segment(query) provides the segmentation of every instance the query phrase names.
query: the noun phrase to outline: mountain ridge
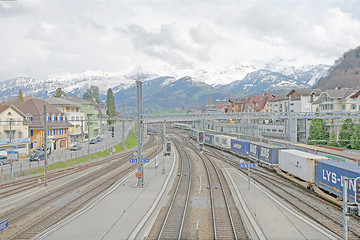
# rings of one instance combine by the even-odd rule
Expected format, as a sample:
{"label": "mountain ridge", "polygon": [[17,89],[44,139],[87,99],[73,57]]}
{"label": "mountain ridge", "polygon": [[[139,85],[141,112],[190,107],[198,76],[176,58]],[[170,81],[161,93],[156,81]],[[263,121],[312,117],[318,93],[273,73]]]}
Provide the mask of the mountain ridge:
{"label": "mountain ridge", "polygon": [[[276,93],[293,88],[304,87],[311,87],[308,83],[315,82],[321,77],[325,76],[331,67],[327,65],[308,65],[301,67],[288,66],[280,61],[271,65],[266,65],[263,69],[258,69],[254,66],[250,65],[230,65],[224,69],[211,72],[199,70],[187,75],[182,76],[168,74],[159,75],[139,65],[123,71],[113,73],[109,72],[89,71],[83,73],[45,76],[41,77],[20,77],[0,82],[1,101],[5,101],[11,97],[17,96],[20,89],[22,89],[24,96],[29,95],[36,97],[45,98],[53,95],[59,87],[68,94],[81,95],[92,85],[99,87],[102,101],[106,99],[106,92],[108,88],[112,88],[116,99],[116,104],[119,106],[123,101],[130,106],[136,105],[136,96],[135,81],[139,80],[143,81],[144,101],[144,106],[183,107],[193,105],[204,105],[208,100],[209,95],[214,100],[232,97],[236,97],[242,94],[258,94],[263,91],[267,91]],[[230,83],[223,85],[221,79],[236,79]],[[153,89],[148,91],[146,88]],[[211,84],[215,82],[219,84]]]}

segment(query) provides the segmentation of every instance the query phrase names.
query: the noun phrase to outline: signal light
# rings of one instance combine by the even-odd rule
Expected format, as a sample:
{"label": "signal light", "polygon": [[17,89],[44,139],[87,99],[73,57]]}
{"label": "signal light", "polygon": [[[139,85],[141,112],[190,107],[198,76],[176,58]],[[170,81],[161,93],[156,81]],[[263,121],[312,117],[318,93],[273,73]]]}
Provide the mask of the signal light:
{"label": "signal light", "polygon": [[199,138],[198,136],[198,142],[199,144],[203,144],[204,142],[204,132],[199,132],[198,134]]}
{"label": "signal light", "polygon": [[169,153],[171,152],[171,144],[169,141],[166,146],[166,152]]}
{"label": "signal light", "polygon": [[115,129],[113,125],[111,128],[112,134],[113,139],[114,137],[114,131]]}

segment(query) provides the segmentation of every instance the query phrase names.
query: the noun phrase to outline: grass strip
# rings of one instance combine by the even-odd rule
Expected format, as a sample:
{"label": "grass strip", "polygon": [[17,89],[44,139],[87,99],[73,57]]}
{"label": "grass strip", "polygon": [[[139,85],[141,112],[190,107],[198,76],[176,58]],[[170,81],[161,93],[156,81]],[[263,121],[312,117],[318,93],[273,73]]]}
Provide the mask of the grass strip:
{"label": "grass strip", "polygon": [[[81,156],[83,157],[74,158],[74,159],[62,162],[58,162],[50,164],[48,168],[49,171],[64,168],[70,167],[78,164],[83,163],[88,161],[88,156]],[[126,139],[125,144],[126,148],[131,148],[138,145],[137,144],[136,130],[136,126],[135,124],[135,129],[131,132],[128,138]],[[91,154],[90,156],[91,160],[93,160],[104,157],[109,156],[112,151],[112,148],[111,148],[104,151]],[[115,146],[115,153],[117,153],[125,150],[121,142],[119,145]],[[36,170],[29,173],[30,174],[36,174],[41,173],[45,170],[42,168]]]}

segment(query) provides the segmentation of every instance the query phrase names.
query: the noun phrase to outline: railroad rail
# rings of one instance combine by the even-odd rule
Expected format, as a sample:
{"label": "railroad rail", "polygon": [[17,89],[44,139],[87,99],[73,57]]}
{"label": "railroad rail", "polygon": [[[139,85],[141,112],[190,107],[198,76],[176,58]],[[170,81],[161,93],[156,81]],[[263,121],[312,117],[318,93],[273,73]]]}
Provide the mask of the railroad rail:
{"label": "railroad rail", "polygon": [[[3,184],[0,185],[0,199],[2,199],[11,196],[42,185],[44,182],[38,180],[43,178],[42,174],[41,176],[37,175],[37,176],[27,178]],[[81,165],[64,169],[53,171],[48,174],[49,179],[48,182],[51,182],[71,175],[87,169],[93,167],[101,165],[120,158],[124,158],[128,153],[119,153],[117,154],[111,155],[102,160],[90,162],[85,162]],[[149,143],[152,143],[154,136],[150,136]]]}
{"label": "railroad rail", "polygon": [[190,192],[191,182],[191,162],[189,157],[185,150],[181,147],[179,147],[179,143],[175,141],[176,145],[179,150],[181,162],[181,169],[180,176],[172,199],[165,217],[163,222],[159,233],[157,239],[181,239],[188,202]]}
{"label": "railroad rail", "polygon": [[[341,213],[342,209],[336,205],[329,202],[315,195],[311,191],[299,186],[293,182],[278,175],[274,172],[260,168],[258,169],[252,169],[252,178],[259,184],[271,192],[276,196],[293,207],[295,209],[326,228],[340,237],[343,237],[343,221]],[[360,218],[357,216],[352,216],[349,222],[349,239],[360,239]],[[238,162],[235,162],[221,152],[216,152],[212,149],[207,149],[207,151],[215,157],[221,160],[225,158],[227,163],[241,171],[245,174],[247,174],[247,170],[241,169]]]}
{"label": "railroad rail", "polygon": [[238,239],[238,238],[233,219],[232,213],[230,210],[229,204],[227,199],[228,197],[225,192],[224,185],[218,169],[214,162],[206,155],[200,154],[192,145],[191,147],[195,153],[200,157],[203,162],[207,172],[210,190],[210,198],[212,211],[213,225],[214,239]]}
{"label": "railroad rail", "polygon": [[[132,156],[134,151],[129,152],[131,153],[126,154],[122,160],[110,164],[92,172],[57,189],[35,199],[4,214],[1,218],[7,218],[9,221],[9,225],[14,226],[5,233],[9,234],[8,239],[28,239],[68,216],[83,206],[92,199],[103,192],[120,179],[135,169],[135,166],[126,164],[128,159]],[[152,157],[157,154],[156,150],[147,156]]]}

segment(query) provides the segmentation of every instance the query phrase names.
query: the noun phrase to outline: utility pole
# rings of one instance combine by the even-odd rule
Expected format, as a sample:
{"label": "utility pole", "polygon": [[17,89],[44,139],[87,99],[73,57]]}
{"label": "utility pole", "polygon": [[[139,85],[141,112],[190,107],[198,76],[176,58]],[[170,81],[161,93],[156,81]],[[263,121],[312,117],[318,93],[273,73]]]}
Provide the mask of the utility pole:
{"label": "utility pole", "polygon": [[142,140],[142,123],[143,119],[142,112],[142,82],[138,80],[136,81],[137,87],[137,135],[138,149],[137,156],[138,170],[136,175],[138,179],[138,183],[137,186],[139,187],[143,187],[143,165],[142,161],[143,157],[142,148],[143,143]]}
{"label": "utility pole", "polygon": [[91,156],[90,149],[90,120],[88,115],[87,117],[87,121],[88,135],[88,160],[90,163],[91,159],[90,154]]}
{"label": "utility pole", "polygon": [[84,141],[84,131],[85,133],[84,124],[84,119],[81,119],[81,132],[82,144]]}
{"label": "utility pole", "polygon": [[348,179],[347,177],[343,177],[343,222],[344,236],[344,240],[348,240],[348,226],[347,222],[349,217],[348,218],[347,207],[347,193],[348,183]]}
{"label": "utility pole", "polygon": [[165,156],[166,144],[166,120],[164,120],[163,129],[163,165],[162,174],[165,174],[164,161],[166,154]]}
{"label": "utility pole", "polygon": [[10,144],[12,144],[12,119],[9,120],[10,136]]}
{"label": "utility pole", "polygon": [[[123,120],[122,123],[122,143],[124,150],[125,148],[125,120]],[[125,118],[125,103],[122,103],[122,108],[123,118]]]}
{"label": "utility pole", "polygon": [[45,174],[45,181],[44,186],[47,186],[48,184],[48,171],[47,154],[48,154],[47,147],[47,136],[48,132],[47,127],[47,107],[45,102],[44,107],[44,154]]}

